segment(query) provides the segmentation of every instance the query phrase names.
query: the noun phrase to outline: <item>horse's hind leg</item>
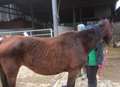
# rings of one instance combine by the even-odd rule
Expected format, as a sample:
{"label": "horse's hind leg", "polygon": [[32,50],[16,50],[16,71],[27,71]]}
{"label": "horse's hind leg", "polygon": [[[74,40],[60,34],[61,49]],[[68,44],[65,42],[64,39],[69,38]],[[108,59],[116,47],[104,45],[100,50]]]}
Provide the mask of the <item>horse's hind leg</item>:
{"label": "horse's hind leg", "polygon": [[1,65],[0,66],[0,79],[3,87],[8,87],[8,85],[7,78]]}
{"label": "horse's hind leg", "polygon": [[4,74],[6,79],[6,83],[2,83],[3,85],[3,87],[15,87],[16,83],[16,79],[20,65],[17,64],[14,60],[6,59],[7,60],[3,60],[1,63],[2,67],[4,71]]}
{"label": "horse's hind leg", "polygon": [[77,69],[73,70],[70,70],[68,74],[68,76],[67,87],[75,87],[75,81],[77,76],[79,72],[79,70]]}

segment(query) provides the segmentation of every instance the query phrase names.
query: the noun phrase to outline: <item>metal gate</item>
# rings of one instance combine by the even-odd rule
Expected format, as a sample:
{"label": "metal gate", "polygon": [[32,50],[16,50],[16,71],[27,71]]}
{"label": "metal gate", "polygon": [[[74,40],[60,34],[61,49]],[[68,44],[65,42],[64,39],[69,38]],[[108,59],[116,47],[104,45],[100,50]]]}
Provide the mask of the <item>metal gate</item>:
{"label": "metal gate", "polygon": [[33,30],[29,28],[25,28],[23,29],[19,29],[5,30],[0,30],[0,36],[9,35],[19,35],[30,36],[43,37],[53,37],[53,30],[51,28],[47,29],[35,29]]}

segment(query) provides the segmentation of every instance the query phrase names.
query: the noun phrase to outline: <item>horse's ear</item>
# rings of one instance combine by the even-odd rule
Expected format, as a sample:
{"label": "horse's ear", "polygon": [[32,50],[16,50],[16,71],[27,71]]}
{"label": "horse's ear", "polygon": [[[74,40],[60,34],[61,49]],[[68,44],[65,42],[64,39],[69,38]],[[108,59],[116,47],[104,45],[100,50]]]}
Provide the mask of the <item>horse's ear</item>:
{"label": "horse's ear", "polygon": [[113,23],[114,21],[112,17],[111,17],[107,19],[106,20],[110,23],[111,27],[113,27]]}

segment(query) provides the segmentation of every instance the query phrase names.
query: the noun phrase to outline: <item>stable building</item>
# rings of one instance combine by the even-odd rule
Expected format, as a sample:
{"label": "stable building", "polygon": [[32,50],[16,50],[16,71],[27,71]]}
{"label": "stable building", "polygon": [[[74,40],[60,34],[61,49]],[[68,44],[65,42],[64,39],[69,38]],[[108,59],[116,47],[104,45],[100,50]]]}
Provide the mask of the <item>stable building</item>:
{"label": "stable building", "polygon": [[[53,11],[55,11],[56,15],[56,19],[58,23],[55,25],[60,26],[67,26],[74,27],[78,24],[80,23],[95,22],[99,20],[99,19],[103,17],[107,17],[109,18],[113,16],[115,12],[115,7],[117,0],[0,0],[0,29],[9,29],[13,28],[16,29],[20,28],[24,29],[29,28],[33,29],[52,28],[53,30],[53,27],[55,17],[53,20],[54,14],[53,16]],[[54,9],[55,7],[56,11]],[[56,6],[53,6],[54,5]]]}

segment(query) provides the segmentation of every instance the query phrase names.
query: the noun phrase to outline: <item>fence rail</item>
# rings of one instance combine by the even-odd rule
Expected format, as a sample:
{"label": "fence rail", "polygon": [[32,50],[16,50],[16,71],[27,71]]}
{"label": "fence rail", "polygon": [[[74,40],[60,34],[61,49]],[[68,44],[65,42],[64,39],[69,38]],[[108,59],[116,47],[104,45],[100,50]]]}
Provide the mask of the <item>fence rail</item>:
{"label": "fence rail", "polygon": [[24,35],[33,36],[42,37],[40,36],[45,37],[53,37],[53,31],[50,27],[49,29],[43,29],[29,30],[24,30],[26,29],[22,30],[15,30],[3,31],[5,30],[1,31],[0,30],[0,34],[1,36],[6,35]]}

